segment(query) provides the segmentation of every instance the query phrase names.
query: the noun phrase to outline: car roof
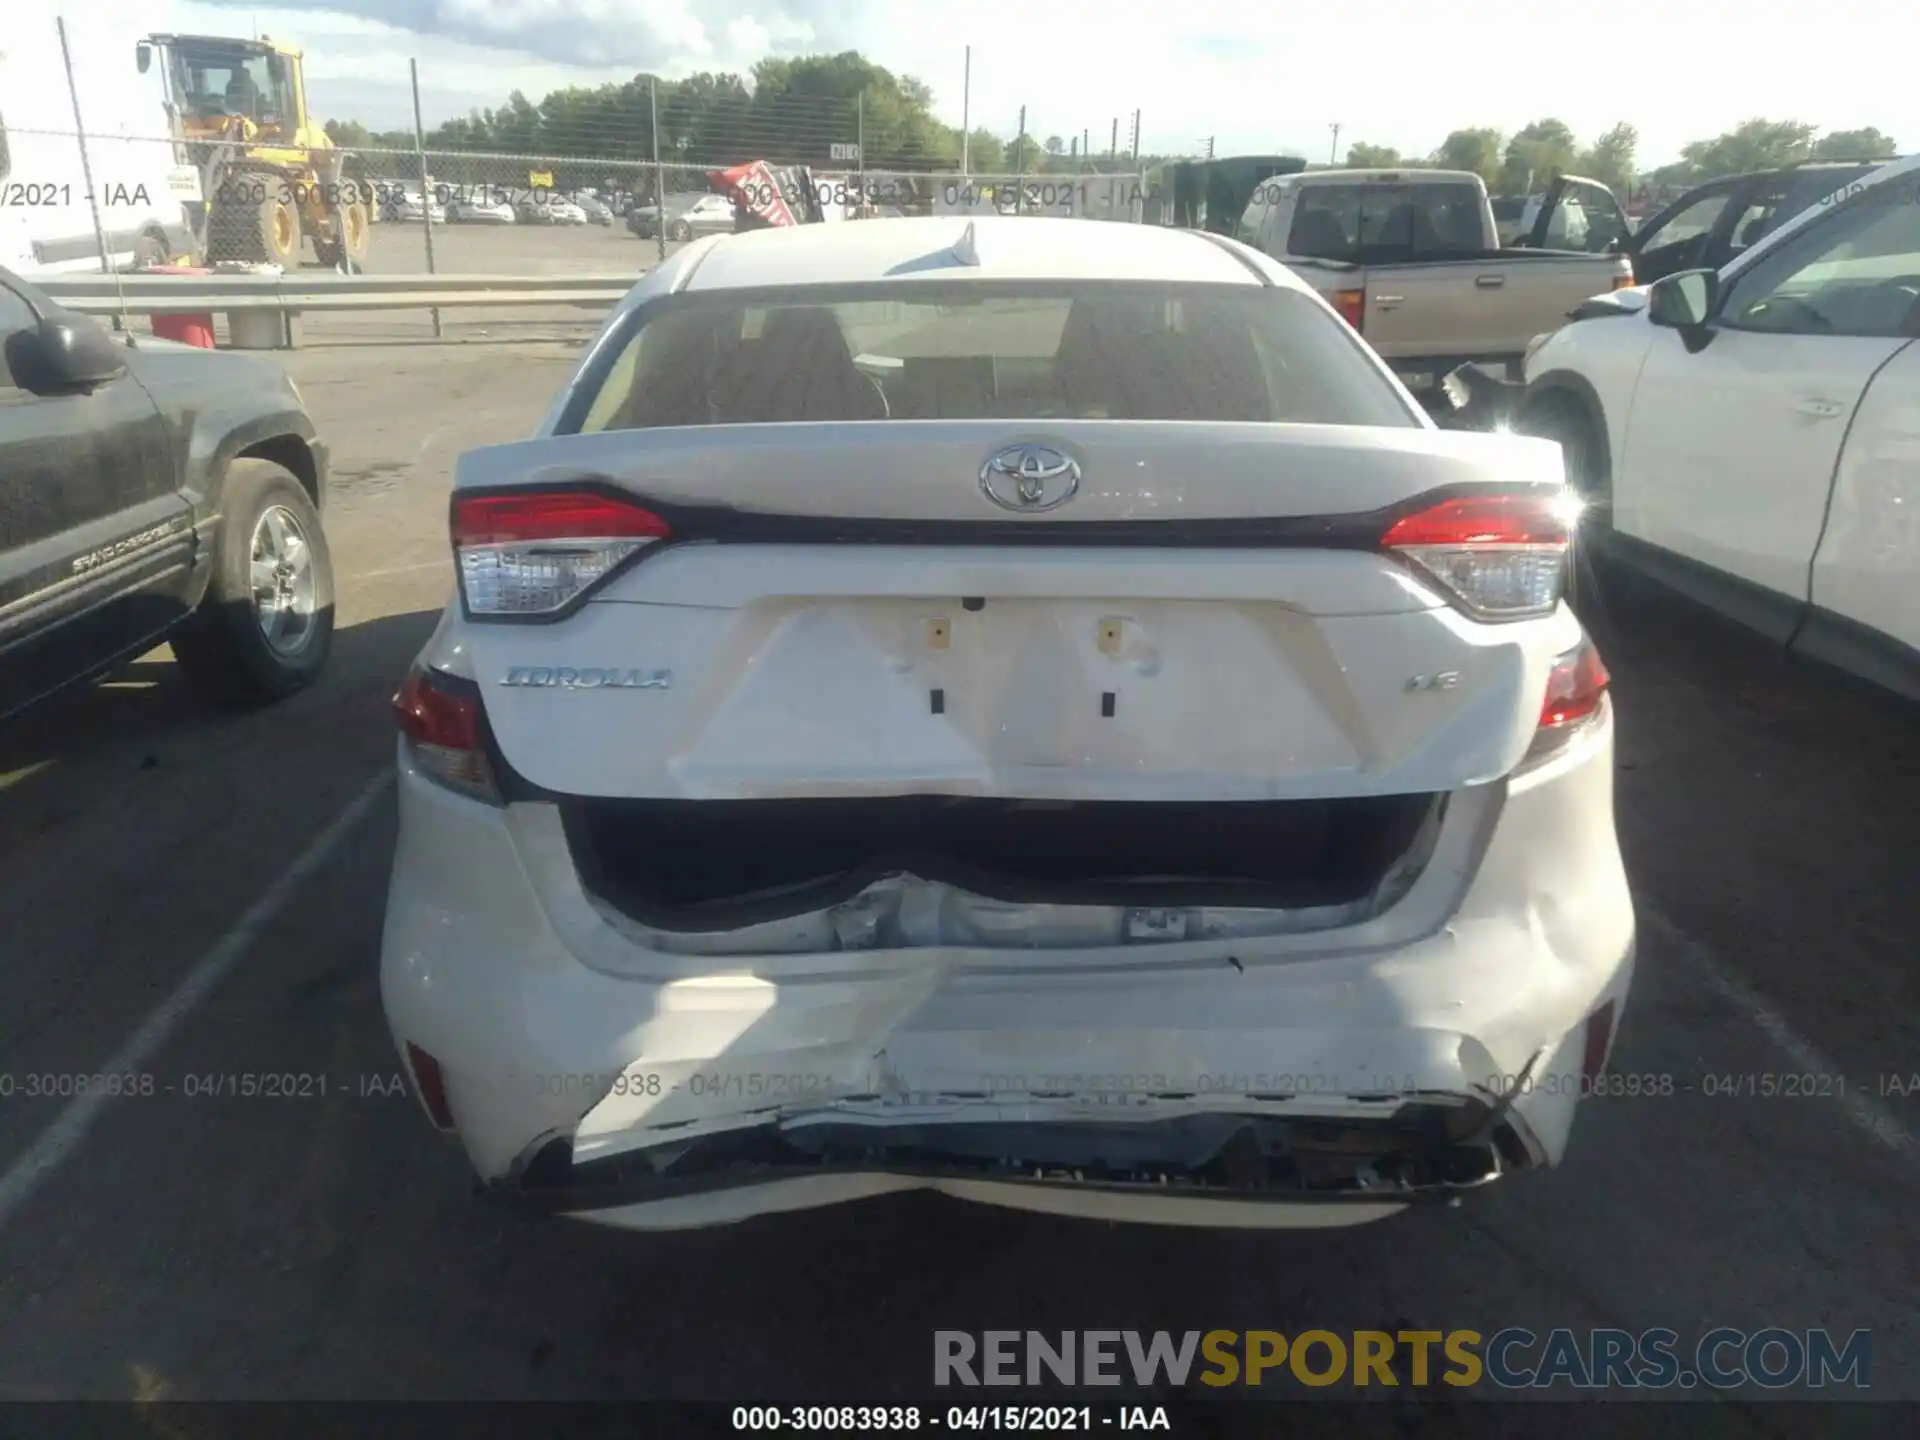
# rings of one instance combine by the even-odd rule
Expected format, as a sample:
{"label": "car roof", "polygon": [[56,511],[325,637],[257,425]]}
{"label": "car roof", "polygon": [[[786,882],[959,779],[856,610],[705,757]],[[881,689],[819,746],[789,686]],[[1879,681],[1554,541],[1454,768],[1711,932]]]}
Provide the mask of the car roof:
{"label": "car roof", "polygon": [[[1833,209],[1823,201],[1805,206],[1777,228],[1769,232],[1730,263],[1722,275],[1730,276],[1756,262],[1756,258],[1770,252],[1806,227],[1816,223]],[[1920,154],[1888,162],[1848,185],[1848,201],[1852,203],[1861,192],[1912,177],[1920,168]]]}
{"label": "car roof", "polygon": [[1386,184],[1481,184],[1480,177],[1472,172],[1417,167],[1386,167],[1366,169],[1334,169],[1305,172],[1275,178],[1280,183],[1290,182],[1301,185],[1346,184],[1359,183]]}
{"label": "car roof", "polygon": [[1716,177],[1690,188],[1678,198],[1682,200],[1713,190],[1738,188],[1749,183],[1823,172],[1855,170],[1871,173],[1885,165],[1899,162],[1891,160],[1822,160],[1810,161]]}
{"label": "car roof", "polygon": [[[899,280],[1132,280],[1260,286],[1305,289],[1305,285],[1276,265],[1253,271],[1239,254],[1198,233],[1146,224],[1058,217],[978,216],[877,218],[850,224],[818,224],[767,229],[716,237],[683,288],[700,291],[810,284],[853,284]],[[971,228],[977,263],[966,263],[952,252]]]}

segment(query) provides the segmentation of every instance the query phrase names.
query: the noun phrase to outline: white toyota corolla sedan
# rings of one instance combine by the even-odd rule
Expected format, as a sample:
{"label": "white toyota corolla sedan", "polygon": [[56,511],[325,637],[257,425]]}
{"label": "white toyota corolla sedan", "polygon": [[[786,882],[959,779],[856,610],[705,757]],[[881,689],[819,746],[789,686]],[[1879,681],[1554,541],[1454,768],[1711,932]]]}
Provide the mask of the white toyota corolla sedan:
{"label": "white toyota corolla sedan", "polygon": [[1277,263],[1217,235],[1085,220],[927,218],[710,236],[649,273],[611,318],[531,439],[463,454],[450,509],[458,592],[398,695],[401,827],[383,939],[384,1006],[428,1116],[460,1141],[489,1190],[556,1213],[646,1229],[697,1226],[919,1187],[978,1201],[1115,1220],[1260,1227],[1351,1224],[1557,1161],[1609,1051],[1630,978],[1635,926],[1613,822],[1613,731],[1606,669],[1561,594],[1577,523],[1553,442],[1439,430],[1334,311]]}

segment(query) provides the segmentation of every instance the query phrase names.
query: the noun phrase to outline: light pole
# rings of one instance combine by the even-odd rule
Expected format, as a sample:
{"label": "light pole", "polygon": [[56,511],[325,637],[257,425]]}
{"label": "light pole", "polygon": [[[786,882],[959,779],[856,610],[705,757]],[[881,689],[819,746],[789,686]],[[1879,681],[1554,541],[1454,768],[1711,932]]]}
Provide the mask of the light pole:
{"label": "light pole", "polygon": [[963,74],[963,105],[961,171],[963,175],[970,175],[970,88],[971,46],[966,46]]}
{"label": "light pole", "polygon": [[1330,126],[1332,141],[1330,147],[1329,165],[1338,165],[1338,138],[1341,127],[1340,122],[1332,122]]}

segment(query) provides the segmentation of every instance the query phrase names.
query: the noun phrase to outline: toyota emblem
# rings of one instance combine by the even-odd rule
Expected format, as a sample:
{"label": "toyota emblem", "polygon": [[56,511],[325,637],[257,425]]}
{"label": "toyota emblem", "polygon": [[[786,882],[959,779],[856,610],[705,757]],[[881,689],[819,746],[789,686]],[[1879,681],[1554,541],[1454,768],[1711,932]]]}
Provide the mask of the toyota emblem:
{"label": "toyota emblem", "polygon": [[989,457],[979,474],[982,490],[991,501],[1005,509],[1033,513],[1050,510],[1068,501],[1077,491],[1082,473],[1077,462],[1063,452],[1045,445],[1023,444],[1005,447]]}

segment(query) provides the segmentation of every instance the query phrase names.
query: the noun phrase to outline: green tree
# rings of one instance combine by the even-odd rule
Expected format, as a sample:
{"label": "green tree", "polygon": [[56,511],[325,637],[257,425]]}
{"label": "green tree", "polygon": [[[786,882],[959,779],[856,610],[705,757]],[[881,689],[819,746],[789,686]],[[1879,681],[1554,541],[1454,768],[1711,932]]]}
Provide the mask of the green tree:
{"label": "green tree", "polygon": [[1350,146],[1345,162],[1346,168],[1363,169],[1387,169],[1401,166],[1404,162],[1399,151],[1391,147],[1358,142]]}
{"label": "green tree", "polygon": [[1006,173],[1012,168],[1008,160],[1008,144],[984,128],[971,131],[968,143],[968,162],[972,172],[985,174]]}
{"label": "green tree", "polygon": [[1829,132],[1818,139],[1812,146],[1811,159],[1891,158],[1899,153],[1899,147],[1893,138],[1873,127]]}
{"label": "green tree", "polygon": [[1431,158],[1431,163],[1437,168],[1466,171],[1476,174],[1491,186],[1498,176],[1501,160],[1501,133],[1493,128],[1470,128],[1450,132]]}
{"label": "green tree", "polygon": [[1040,146],[1031,135],[1018,135],[1006,148],[1004,165],[1008,173],[1029,173],[1037,171],[1040,167],[1038,163],[1043,152]]}
{"label": "green tree", "polygon": [[[633,163],[651,160],[656,101],[662,159],[710,168],[758,158],[839,169],[846,161],[832,159],[832,147],[861,141],[869,169],[949,170],[959,163],[962,136],[934,115],[932,89],[912,76],[894,74],[855,51],[831,55],[769,58],[756,65],[750,80],[734,74],[701,72],[674,82],[639,73],[623,84],[557,89],[535,103],[516,90],[500,107],[479,110],[436,126],[426,137],[429,150],[502,152],[555,161],[573,158]],[[970,137],[970,163],[977,172],[1008,166],[1002,139],[983,129]],[[395,148],[412,149],[411,132],[383,137],[350,120],[328,122],[346,145],[391,140]],[[603,179],[603,167],[582,166],[580,180],[568,166],[551,166],[561,187]],[[500,168],[496,162],[471,161],[475,179]],[[1030,140],[1029,170],[1040,168],[1040,148]]]}
{"label": "green tree", "polygon": [[1539,191],[1556,176],[1573,170],[1577,154],[1577,143],[1571,129],[1563,121],[1549,117],[1526,125],[1509,140],[1498,178],[1498,188],[1505,194],[1518,195]]}
{"label": "green tree", "polygon": [[1624,122],[1615,125],[1599,137],[1592,146],[1580,152],[1573,167],[1580,173],[1604,183],[1618,195],[1625,196],[1633,180],[1637,133],[1635,127]]}
{"label": "green tree", "polygon": [[[685,154],[705,163],[727,166],[755,158],[750,141],[753,98],[742,80],[737,75],[701,72],[663,86],[659,99],[662,154]],[[645,102],[645,86],[641,86],[640,99]]]}
{"label": "green tree", "polygon": [[1795,121],[1774,121],[1755,117],[1712,139],[1693,142],[1683,147],[1682,156],[1689,182],[1695,184],[1723,176],[1773,168],[1809,159],[1815,126]]}

